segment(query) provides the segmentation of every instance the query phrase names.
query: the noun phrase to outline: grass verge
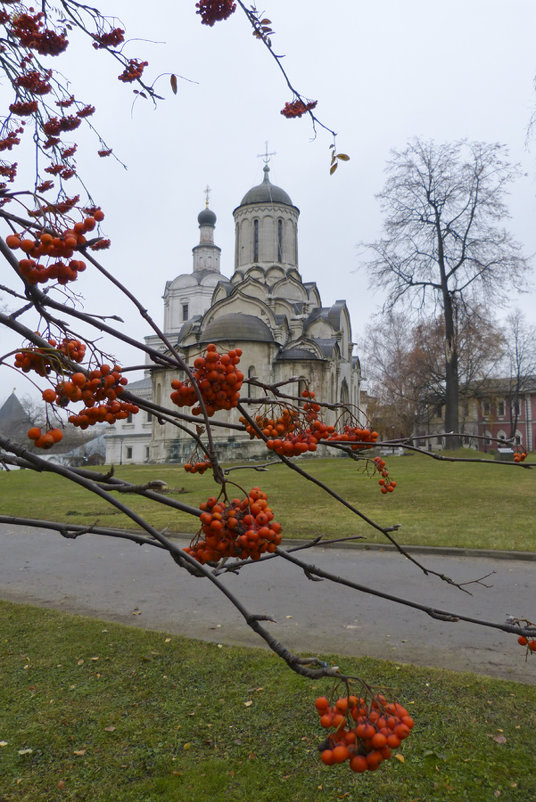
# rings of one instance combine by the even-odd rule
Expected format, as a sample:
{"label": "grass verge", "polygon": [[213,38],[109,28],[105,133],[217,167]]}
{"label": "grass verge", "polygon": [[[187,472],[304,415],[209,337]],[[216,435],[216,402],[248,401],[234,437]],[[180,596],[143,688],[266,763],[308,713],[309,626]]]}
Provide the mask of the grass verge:
{"label": "grass verge", "polygon": [[472,675],[400,665],[369,659],[343,659],[344,670],[358,675],[400,699],[414,717],[417,725],[403,747],[404,762],[387,760],[376,773],[353,775],[347,764],[327,768],[319,760],[317,746],[323,735],[314,706],[315,697],[330,691],[330,681],[312,682],[291,673],[278,659],[266,652],[209,644],[32,607],[0,602],[2,681],[0,692],[0,799],[4,802],[87,800],[98,802],[154,802],[158,800],[273,802],[284,798],[298,802],[342,799],[411,802],[455,800],[525,802],[536,798],[536,688]]}
{"label": "grass verge", "polygon": [[[399,483],[394,493],[382,496],[375,478],[365,475],[361,466],[350,459],[309,459],[301,462],[314,476],[333,487],[368,516],[382,525],[402,524],[396,536],[401,544],[536,551],[536,536],[533,525],[536,514],[535,473],[517,466],[491,464],[441,463],[421,455],[388,458],[391,475]],[[384,538],[316,486],[280,464],[261,474],[250,469],[231,473],[230,479],[248,490],[259,483],[267,494],[277,520],[282,523],[284,538],[309,538],[321,535],[331,538],[355,534],[363,536],[367,542],[384,542]],[[0,513],[60,520],[84,525],[96,522],[114,527],[133,526],[125,517],[97,497],[50,474],[37,475],[28,471],[0,472]],[[168,483],[172,496],[195,506],[216,491],[209,473],[203,476],[186,474],[180,465],[126,466],[116,466],[116,476],[137,483],[159,478]],[[198,520],[147,500],[122,495],[122,500],[127,501],[156,527],[173,532],[194,533]]]}

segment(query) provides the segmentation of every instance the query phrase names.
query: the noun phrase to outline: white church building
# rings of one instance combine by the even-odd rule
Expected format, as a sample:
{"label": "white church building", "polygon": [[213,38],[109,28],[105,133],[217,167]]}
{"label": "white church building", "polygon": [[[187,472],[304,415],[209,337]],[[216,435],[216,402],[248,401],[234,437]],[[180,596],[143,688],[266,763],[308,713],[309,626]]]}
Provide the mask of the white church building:
{"label": "white church building", "polygon": [[[242,348],[240,367],[245,376],[270,384],[296,379],[284,391],[297,396],[307,383],[322,401],[360,406],[360,364],[353,352],[351,323],[345,300],[337,300],[329,306],[323,306],[316,283],[303,281],[298,266],[298,210],[285,190],[270,183],[269,166],[265,163],[263,182],[247,191],[234,212],[235,232],[234,270],[229,278],[220,271],[221,250],[214,242],[216,215],[207,206],[198,216],[200,239],[193,249],[193,269],[167,282],[164,291],[164,333],[188,364],[211,342],[225,349]],[[192,440],[173,425],[141,410],[138,415],[114,425],[107,436],[107,463],[187,462],[192,450]],[[184,379],[184,375],[150,364],[144,380],[127,385],[130,391],[160,406],[173,406],[169,399],[172,379]],[[262,443],[237,430],[214,427],[213,432],[218,456],[223,459],[243,459],[266,453]],[[214,419],[238,423],[238,412],[218,412]],[[242,396],[259,397],[262,390],[243,384]],[[146,338],[146,343],[160,350],[164,347],[155,335]],[[328,422],[334,423],[340,413],[333,411]],[[251,404],[250,409],[254,415],[259,407]]]}

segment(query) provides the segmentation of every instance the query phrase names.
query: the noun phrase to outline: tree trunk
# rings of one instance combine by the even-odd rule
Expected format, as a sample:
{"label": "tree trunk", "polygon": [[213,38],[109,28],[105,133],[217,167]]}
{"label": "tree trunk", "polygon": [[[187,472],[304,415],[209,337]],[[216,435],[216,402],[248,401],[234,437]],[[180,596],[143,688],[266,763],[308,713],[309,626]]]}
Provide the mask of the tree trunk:
{"label": "tree trunk", "polygon": [[[457,331],[455,316],[455,302],[448,286],[448,280],[446,275],[442,233],[439,217],[436,211],[436,228],[438,252],[438,264],[440,269],[444,324],[445,328],[445,431],[459,433],[459,387],[458,364]],[[461,438],[456,436],[446,438],[446,450],[453,450],[461,447]]]}

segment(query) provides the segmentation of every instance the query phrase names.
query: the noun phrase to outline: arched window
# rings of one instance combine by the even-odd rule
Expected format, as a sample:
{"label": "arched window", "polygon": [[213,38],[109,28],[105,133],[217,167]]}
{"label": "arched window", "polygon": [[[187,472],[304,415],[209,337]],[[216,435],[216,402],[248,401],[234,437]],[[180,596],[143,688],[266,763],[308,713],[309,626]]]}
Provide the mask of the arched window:
{"label": "arched window", "polygon": [[283,220],[278,218],[277,241],[277,261],[282,263],[283,259]]}
{"label": "arched window", "polygon": [[[248,385],[248,391],[249,397],[254,398],[257,396],[257,392],[258,388],[254,385]],[[254,366],[250,366],[248,369],[248,378],[257,378],[256,372]]]}
{"label": "arched window", "polygon": [[259,220],[255,218],[254,222],[253,243],[253,261],[255,262],[259,260]]}
{"label": "arched window", "polygon": [[346,379],[343,379],[341,386],[340,393],[340,403],[344,405],[345,409],[343,413],[343,420],[344,424],[350,424],[349,409],[348,409],[350,401],[348,385]]}

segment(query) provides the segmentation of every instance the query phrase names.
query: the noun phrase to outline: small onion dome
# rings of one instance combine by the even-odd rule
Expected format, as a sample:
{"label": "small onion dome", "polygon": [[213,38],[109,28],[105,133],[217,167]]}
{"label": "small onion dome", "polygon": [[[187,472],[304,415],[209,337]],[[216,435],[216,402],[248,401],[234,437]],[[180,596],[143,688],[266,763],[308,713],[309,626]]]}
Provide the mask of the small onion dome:
{"label": "small onion dome", "polygon": [[207,207],[200,212],[198,216],[198,222],[200,226],[203,225],[215,226],[216,220],[216,214]]}

